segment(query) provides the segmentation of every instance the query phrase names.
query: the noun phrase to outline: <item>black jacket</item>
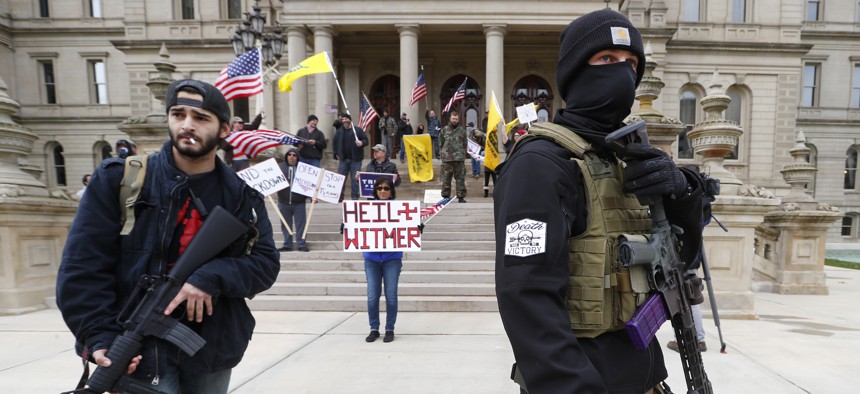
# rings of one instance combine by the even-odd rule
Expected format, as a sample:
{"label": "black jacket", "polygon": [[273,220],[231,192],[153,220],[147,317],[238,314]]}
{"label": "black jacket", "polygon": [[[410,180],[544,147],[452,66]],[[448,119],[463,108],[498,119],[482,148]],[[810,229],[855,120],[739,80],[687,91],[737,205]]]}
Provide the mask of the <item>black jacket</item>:
{"label": "black jacket", "polygon": [[308,131],[307,126],[297,131],[297,137],[306,140],[312,139],[316,141],[314,145],[303,143],[305,144],[296,144],[295,146],[299,147],[299,156],[303,158],[312,159],[321,159],[324,150],[327,146],[324,134],[322,132],[319,128],[315,128],[313,132]]}
{"label": "black jacket", "polygon": [[[172,142],[166,142],[161,151],[150,156],[144,186],[135,208],[135,226],[129,235],[121,236],[119,186],[124,171],[124,161],[120,159],[107,159],[94,172],[69,232],[57,277],[57,303],[67,325],[75,336],[78,354],[85,345],[91,355],[95,350],[108,348],[123,329],[116,321],[119,311],[131,297],[136,285],[143,274],[160,276],[166,273],[166,257],[180,205],[178,199],[180,192],[188,184],[188,175],[176,168],[172,156]],[[233,171],[216,158],[216,170],[223,186],[222,207],[255,228],[194,272],[186,281],[213,296],[214,312],[195,328],[207,343],[192,359],[192,371],[210,373],[234,367],[241,360],[252,334],[255,322],[245,300],[271,287],[280,271],[279,255],[272,238],[272,227],[261,195],[242,181]],[[146,337],[141,350],[143,358],[134,376],[150,382],[157,371],[165,369],[165,358],[169,351],[180,351],[168,342]],[[249,254],[245,254],[246,247],[255,236],[255,230],[260,233]]]}
{"label": "black jacket", "polygon": [[[660,346],[655,338],[647,351],[635,350],[625,330],[605,334],[593,339],[577,338],[571,329],[566,303],[568,291],[568,238],[585,230],[588,203],[579,167],[571,159],[571,153],[547,139],[534,139],[523,144],[496,169],[499,175],[494,192],[494,203],[496,234],[496,291],[500,314],[517,362],[530,394],[559,393],[602,393],[641,394],[667,377]],[[545,252],[527,257],[505,256],[505,242],[507,225],[524,219],[546,223]],[[700,195],[672,202],[675,212],[694,212],[695,199],[701,200]],[[701,228],[684,228],[688,231],[701,237]]]}
{"label": "black jacket", "polygon": [[288,177],[290,187],[277,191],[278,202],[282,204],[303,204],[307,201],[307,196],[297,193],[291,191],[291,187],[293,184],[295,176],[295,165],[293,169],[293,178],[289,177],[289,166],[287,162],[282,162],[278,164],[285,177]]}
{"label": "black jacket", "polygon": [[[364,149],[368,144],[368,139],[364,130],[352,123],[352,128],[346,129],[342,126],[338,127],[335,133],[333,143],[334,159],[341,160],[345,158],[349,158],[353,160],[361,161],[364,157]],[[362,143],[362,147],[357,147],[355,143],[357,137]],[[346,152],[351,157],[345,157]]]}
{"label": "black jacket", "polygon": [[243,130],[248,131],[255,130],[259,129],[259,127],[262,121],[262,113],[259,113],[250,124],[244,124],[243,126]]}
{"label": "black jacket", "polygon": [[371,159],[371,160],[366,166],[365,172],[385,173],[397,175],[394,185],[399,186],[401,182],[401,178],[399,175],[396,165],[386,158],[382,163],[378,163],[375,159]]}

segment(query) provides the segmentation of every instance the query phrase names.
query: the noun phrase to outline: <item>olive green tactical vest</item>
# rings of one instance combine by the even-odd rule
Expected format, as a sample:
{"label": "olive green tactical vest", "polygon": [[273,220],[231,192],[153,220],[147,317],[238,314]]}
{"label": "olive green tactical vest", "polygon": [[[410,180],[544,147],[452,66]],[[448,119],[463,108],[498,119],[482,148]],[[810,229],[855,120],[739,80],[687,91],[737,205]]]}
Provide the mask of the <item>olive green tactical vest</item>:
{"label": "olive green tactical vest", "polygon": [[566,301],[572,328],[577,337],[594,338],[606,332],[623,329],[626,322],[631,319],[638,305],[646,299],[648,288],[644,268],[638,266],[633,272],[618,265],[618,237],[624,234],[628,238],[641,238],[650,234],[652,223],[646,207],[641,206],[633,194],[623,193],[619,166],[600,160],[586,141],[563,126],[543,122],[530,125],[529,133],[519,141],[531,136],[547,137],[574,154],[573,159],[581,169],[588,199],[587,214],[587,226],[584,232],[569,239],[569,289]]}

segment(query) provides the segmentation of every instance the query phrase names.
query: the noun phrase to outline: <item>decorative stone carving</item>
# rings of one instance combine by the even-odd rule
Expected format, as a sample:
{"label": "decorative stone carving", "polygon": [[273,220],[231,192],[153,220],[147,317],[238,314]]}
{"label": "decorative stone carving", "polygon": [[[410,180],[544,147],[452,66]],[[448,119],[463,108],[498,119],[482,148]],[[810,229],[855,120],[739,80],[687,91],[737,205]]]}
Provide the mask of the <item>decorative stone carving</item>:
{"label": "decorative stone carving", "polygon": [[146,154],[158,151],[166,140],[167,118],[164,103],[167,88],[174,80],[172,75],[176,70],[176,66],[170,62],[170,55],[164,42],[159,52],[160,59],[153,64],[158,71],[157,75],[149,80],[146,84],[152,94],[162,105],[145,116],[134,116],[126,119],[118,126],[119,130],[127,134],[138,147],[138,154]]}
{"label": "decorative stone carving", "polygon": [[665,85],[660,78],[654,76],[653,72],[658,64],[653,58],[653,51],[649,41],[645,48],[646,60],[645,73],[636,92],[635,98],[640,102],[638,111],[626,119],[627,124],[640,119],[646,121],[649,140],[651,144],[667,152],[671,152],[671,145],[676,141],[678,136],[684,129],[684,125],[677,119],[665,115],[653,107],[653,103],[658,97]]}

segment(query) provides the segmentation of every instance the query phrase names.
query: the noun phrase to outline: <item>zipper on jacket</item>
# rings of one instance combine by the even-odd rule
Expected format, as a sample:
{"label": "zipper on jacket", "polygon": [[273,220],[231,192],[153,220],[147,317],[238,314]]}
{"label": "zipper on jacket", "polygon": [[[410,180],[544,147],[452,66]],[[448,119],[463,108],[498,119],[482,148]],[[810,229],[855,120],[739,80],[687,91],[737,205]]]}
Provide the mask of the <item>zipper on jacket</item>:
{"label": "zipper on jacket", "polygon": [[169,204],[166,212],[161,242],[159,244],[157,259],[158,263],[158,267],[157,274],[160,275],[164,274],[163,270],[165,270],[164,263],[165,249],[170,246],[165,244],[169,241],[167,234],[170,233],[172,238],[173,229],[169,230],[170,220],[174,204],[174,195],[179,189],[187,183],[188,178],[184,177],[171,191],[169,195]]}

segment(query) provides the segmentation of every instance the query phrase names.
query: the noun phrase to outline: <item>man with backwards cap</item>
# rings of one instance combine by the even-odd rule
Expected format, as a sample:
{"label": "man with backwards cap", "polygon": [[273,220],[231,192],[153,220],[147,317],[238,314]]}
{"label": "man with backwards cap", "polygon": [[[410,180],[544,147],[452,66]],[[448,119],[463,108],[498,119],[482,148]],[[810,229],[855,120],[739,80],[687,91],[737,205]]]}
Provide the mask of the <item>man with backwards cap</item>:
{"label": "man with backwards cap", "polygon": [[[57,278],[57,303],[67,325],[76,337],[76,351],[103,368],[121,368],[159,392],[227,393],[232,368],[240,362],[253,332],[255,322],[244,300],[272,287],[280,269],[279,256],[272,239],[272,227],[261,195],[245,183],[216,156],[216,148],[229,132],[229,107],[221,92],[208,83],[187,79],[170,83],[166,96],[169,138],[160,151],[149,156],[142,188],[127,221],[134,219],[130,232],[124,235],[120,211],[127,208],[118,199],[126,161],[116,158],[105,160],[93,174],[69,232]],[[154,337],[145,337],[139,354],[130,365],[112,365],[106,354],[116,337],[122,334],[123,328],[116,319],[127,302],[133,308],[140,300],[132,294],[143,275],[160,278],[166,275],[212,210],[219,205],[249,225],[249,232],[192,273],[163,313],[177,317],[207,342],[192,358],[170,343]]]}
{"label": "man with backwards cap", "polygon": [[[517,379],[529,394],[556,393],[661,393],[667,373],[659,344],[654,338],[645,350],[637,350],[623,327],[630,318],[638,302],[626,270],[617,267],[617,237],[621,234],[648,234],[652,224],[646,207],[639,205],[636,196],[660,196],[674,208],[666,213],[670,222],[684,228],[682,259],[697,255],[701,237],[701,193],[699,174],[680,170],[661,150],[642,144],[630,144],[621,156],[628,166],[623,167],[603,141],[608,134],[622,127],[634,101],[635,89],[644,74],[645,59],[641,35],[625,16],[608,8],[577,18],[561,32],[557,77],[558,88],[567,106],[557,112],[552,123],[536,123],[516,144],[505,163],[497,167],[499,182],[494,191],[494,209],[496,228],[496,290],[500,314],[516,358]],[[575,152],[569,140],[576,141],[580,151]]]}

